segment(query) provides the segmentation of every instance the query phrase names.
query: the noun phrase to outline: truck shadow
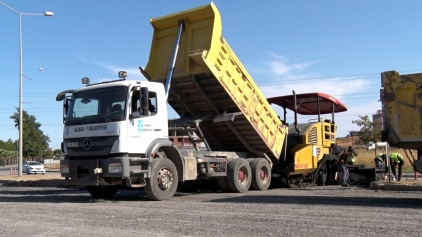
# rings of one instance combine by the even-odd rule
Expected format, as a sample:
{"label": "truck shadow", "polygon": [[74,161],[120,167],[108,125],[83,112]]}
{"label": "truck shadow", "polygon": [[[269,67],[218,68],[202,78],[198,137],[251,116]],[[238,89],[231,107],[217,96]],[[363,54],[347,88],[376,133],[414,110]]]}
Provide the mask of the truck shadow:
{"label": "truck shadow", "polygon": [[[91,196],[85,188],[56,188],[52,187],[48,188],[43,188],[38,187],[34,188],[28,188],[16,190],[17,189],[2,188],[0,191],[0,203],[5,203],[9,202],[14,203],[24,202],[37,203],[81,203],[104,202],[129,202],[133,201],[137,202],[142,201],[151,201],[142,189],[136,190],[124,189],[120,189],[116,195],[109,199],[96,199]],[[174,197],[192,196],[202,193],[176,193]]]}
{"label": "truck shadow", "polygon": [[414,209],[416,207],[422,208],[422,198],[405,198],[383,197],[349,197],[327,196],[310,196],[296,195],[292,196],[276,195],[267,196],[263,195],[247,195],[243,196],[239,196],[229,198],[215,199],[207,202],[222,203],[239,203],[262,204],[289,204],[312,205],[342,206],[371,207],[400,208],[410,208]]}

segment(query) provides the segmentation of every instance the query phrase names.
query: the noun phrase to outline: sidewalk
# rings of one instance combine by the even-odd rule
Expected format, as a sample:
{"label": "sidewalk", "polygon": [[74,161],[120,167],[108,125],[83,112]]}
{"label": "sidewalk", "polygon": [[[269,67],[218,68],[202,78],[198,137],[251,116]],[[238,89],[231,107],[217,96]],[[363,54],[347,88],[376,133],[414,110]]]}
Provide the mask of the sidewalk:
{"label": "sidewalk", "polygon": [[370,184],[370,189],[379,190],[401,191],[422,191],[422,175],[420,174],[418,175],[418,179],[416,180],[414,179],[415,177],[414,173],[406,173],[402,175],[402,181],[393,181],[389,182],[388,180],[382,180],[372,181]]}

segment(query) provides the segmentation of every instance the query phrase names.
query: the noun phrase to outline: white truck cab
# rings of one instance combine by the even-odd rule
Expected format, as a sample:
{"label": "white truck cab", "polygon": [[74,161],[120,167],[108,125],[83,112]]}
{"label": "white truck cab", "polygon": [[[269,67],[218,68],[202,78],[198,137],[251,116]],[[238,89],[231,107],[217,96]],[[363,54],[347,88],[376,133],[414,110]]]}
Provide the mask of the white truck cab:
{"label": "white truck cab", "polygon": [[58,94],[56,100],[63,101],[64,109],[64,120],[63,141],[61,147],[64,158],[61,162],[60,167],[61,175],[66,178],[69,185],[87,185],[91,194],[96,193],[113,192],[118,189],[108,185],[125,185],[133,187],[140,187],[145,186],[145,178],[149,177],[151,160],[159,146],[168,146],[172,147],[172,143],[168,140],[168,116],[163,83],[125,80],[125,72],[119,72],[121,79],[112,81],[90,84],[88,78],[83,78],[83,82],[86,86],[76,90],[68,90]]}

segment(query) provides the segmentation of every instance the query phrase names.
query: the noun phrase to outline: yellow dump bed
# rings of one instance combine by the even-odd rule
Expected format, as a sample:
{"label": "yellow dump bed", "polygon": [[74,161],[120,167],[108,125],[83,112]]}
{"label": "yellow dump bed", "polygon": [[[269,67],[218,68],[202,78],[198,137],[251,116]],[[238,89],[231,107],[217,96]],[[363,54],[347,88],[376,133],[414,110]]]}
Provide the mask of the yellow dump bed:
{"label": "yellow dump bed", "polygon": [[[201,128],[212,150],[219,151],[248,151],[256,154],[265,153],[272,159],[279,159],[288,127],[282,125],[276,114],[260,90],[223,37],[220,15],[215,5],[212,3],[208,5],[150,20],[154,30],[149,61],[145,69],[150,81],[165,83],[178,32],[178,22],[183,19],[185,23],[181,36],[180,43],[170,87],[168,102],[181,117],[196,117],[210,114],[218,120],[207,120],[201,123]],[[236,115],[233,120],[229,119]]]}
{"label": "yellow dump bed", "polygon": [[388,141],[391,146],[409,149],[422,149],[422,73],[417,74],[401,75],[395,71],[389,71],[381,74],[382,81],[381,100],[383,105],[384,127],[385,134],[383,140]]}

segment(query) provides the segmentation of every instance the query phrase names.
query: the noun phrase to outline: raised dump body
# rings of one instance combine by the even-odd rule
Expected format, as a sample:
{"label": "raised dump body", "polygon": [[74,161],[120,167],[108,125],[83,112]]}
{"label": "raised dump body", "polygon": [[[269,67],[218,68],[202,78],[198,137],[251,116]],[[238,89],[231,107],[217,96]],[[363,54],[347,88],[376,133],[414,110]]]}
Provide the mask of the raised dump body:
{"label": "raised dump body", "polygon": [[416,74],[400,75],[395,70],[381,73],[382,82],[381,99],[383,105],[384,127],[384,139],[392,146],[400,148],[413,149],[422,149],[422,73]]}
{"label": "raised dump body", "polygon": [[[384,130],[382,136],[382,140],[388,142],[391,146],[399,148],[417,150],[417,158],[411,152],[409,153],[412,158],[411,164],[417,172],[422,172],[422,73],[415,74],[401,75],[395,71],[388,71],[381,74],[381,85],[384,89],[381,89],[380,97],[382,102],[383,114],[383,122]],[[408,154],[406,151],[406,157]]]}
{"label": "raised dump body", "polygon": [[150,57],[144,73],[150,81],[165,83],[168,75],[175,43],[178,35],[179,21],[183,20],[185,23],[181,36],[168,96],[168,102],[181,118],[207,118],[200,123],[200,127],[206,138],[211,150],[220,151],[241,151],[250,152],[259,156],[266,154],[274,161],[279,159],[287,131],[287,126],[283,125],[270,105],[253,80],[223,37],[220,15],[215,5],[212,3],[208,5],[150,20],[154,29]]}

